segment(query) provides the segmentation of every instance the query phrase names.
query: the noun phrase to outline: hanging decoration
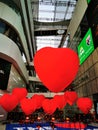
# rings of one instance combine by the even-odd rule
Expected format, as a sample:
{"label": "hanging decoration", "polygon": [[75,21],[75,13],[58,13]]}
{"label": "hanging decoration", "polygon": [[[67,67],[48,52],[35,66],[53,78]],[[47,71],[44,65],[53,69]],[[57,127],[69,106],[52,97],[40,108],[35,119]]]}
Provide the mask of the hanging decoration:
{"label": "hanging decoration", "polygon": [[38,50],[34,57],[34,66],[37,73],[39,77],[42,82],[50,91],[55,92],[59,92],[64,90],[74,79],[78,71],[79,65],[79,59],[76,53],[76,52],[69,48],[55,48],[49,47],[45,47],[39,50]]}
{"label": "hanging decoration", "polygon": [[76,92],[74,91],[66,91],[64,94],[65,100],[66,98],[66,102],[70,105],[73,105],[76,101],[78,98],[78,96]]}
{"label": "hanging decoration", "polygon": [[42,107],[42,103],[45,98],[45,96],[44,95],[40,95],[36,94],[32,96],[32,101],[36,103],[36,109],[38,109]]}
{"label": "hanging decoration", "polygon": [[65,100],[64,95],[55,95],[53,98],[54,101],[57,105],[58,110],[59,109],[63,109],[66,105],[66,98]]}
{"label": "hanging decoration", "polygon": [[45,113],[50,114],[50,115],[54,113],[57,108],[57,103],[54,102],[53,99],[44,99],[44,101],[42,103],[42,107]]}
{"label": "hanging decoration", "polygon": [[29,115],[33,113],[36,109],[36,106],[35,101],[34,103],[30,97],[30,99],[25,97],[25,98],[20,101],[20,106],[22,110],[25,114],[25,115]]}
{"label": "hanging decoration", "polygon": [[77,107],[85,114],[89,113],[90,109],[91,111],[92,105],[93,104],[91,99],[87,97],[80,97],[82,98],[78,98],[77,103]]}
{"label": "hanging decoration", "polygon": [[16,95],[8,94],[7,93],[3,95],[0,99],[0,104],[3,108],[4,109],[8,112],[12,111],[18,104],[19,103],[18,99]]}
{"label": "hanging decoration", "polygon": [[19,101],[27,96],[27,92],[26,88],[22,88],[16,87],[17,88],[13,88],[12,93],[12,94],[16,95]]}

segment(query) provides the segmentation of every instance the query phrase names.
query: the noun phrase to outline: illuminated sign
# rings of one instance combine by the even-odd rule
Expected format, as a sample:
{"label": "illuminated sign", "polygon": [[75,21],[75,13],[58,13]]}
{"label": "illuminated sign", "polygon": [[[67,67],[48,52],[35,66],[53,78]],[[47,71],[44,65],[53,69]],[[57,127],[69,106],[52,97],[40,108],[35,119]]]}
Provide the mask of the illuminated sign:
{"label": "illuminated sign", "polygon": [[94,47],[92,35],[90,27],[89,29],[84,37],[78,46],[77,50],[78,48],[78,55],[80,60],[80,64],[82,64],[88,57],[93,51],[94,49]]}
{"label": "illuminated sign", "polygon": [[88,5],[91,1],[92,0],[87,0]]}

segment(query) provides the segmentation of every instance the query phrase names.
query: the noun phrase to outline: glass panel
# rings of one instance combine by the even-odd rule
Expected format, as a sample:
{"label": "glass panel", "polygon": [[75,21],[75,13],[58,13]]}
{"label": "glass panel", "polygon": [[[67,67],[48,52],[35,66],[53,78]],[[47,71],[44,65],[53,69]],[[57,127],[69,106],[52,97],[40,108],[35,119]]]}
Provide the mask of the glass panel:
{"label": "glass panel", "polygon": [[[76,0],[69,0],[71,1],[67,0],[59,0],[53,1],[55,0],[47,1],[43,1],[45,0],[39,2],[39,19],[37,20],[45,22],[48,21],[46,22],[59,21],[64,20],[64,18],[72,19],[71,18],[72,14],[74,10],[74,8],[76,4]],[[69,15],[71,16],[68,16],[67,12],[69,12],[70,11]],[[67,15],[67,17],[64,16]]]}
{"label": "glass panel", "polygon": [[43,36],[39,37],[36,37],[37,43],[37,50],[41,49],[43,47],[47,47],[45,46],[50,47],[58,47],[59,44],[62,37],[62,35],[58,35],[60,36],[47,36],[43,37],[45,36],[41,37]]}

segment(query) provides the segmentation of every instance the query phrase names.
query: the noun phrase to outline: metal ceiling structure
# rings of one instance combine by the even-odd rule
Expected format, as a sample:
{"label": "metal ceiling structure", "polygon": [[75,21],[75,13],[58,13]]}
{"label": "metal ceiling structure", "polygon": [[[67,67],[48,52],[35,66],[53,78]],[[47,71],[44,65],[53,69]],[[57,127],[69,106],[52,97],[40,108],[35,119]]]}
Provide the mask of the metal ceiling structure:
{"label": "metal ceiling structure", "polygon": [[[61,43],[62,36],[66,34],[67,28],[73,15],[76,4],[76,0],[38,0],[40,1],[31,0],[32,11],[33,15],[34,25],[34,32],[37,46],[37,50],[38,50],[43,47],[48,46],[54,47],[58,48]],[[38,7],[38,10],[36,10],[36,7]]]}
{"label": "metal ceiling structure", "polygon": [[[19,7],[19,9],[22,13],[24,12],[23,7],[25,5],[27,9],[26,11],[28,14],[28,21],[31,23],[30,26],[33,39],[32,38],[33,44],[33,53],[34,53],[41,48],[46,46],[55,47],[61,47],[61,46],[65,47],[67,46],[67,42],[68,38],[67,39],[63,39],[63,38],[66,34],[67,30],[75,10],[76,5],[78,0],[28,0],[30,1],[26,0],[24,2],[19,0],[13,0],[15,4]],[[22,15],[25,21],[25,14],[22,14]],[[31,8],[31,10],[28,9]],[[31,59],[33,58],[32,56]],[[26,26],[25,28],[27,28]]]}

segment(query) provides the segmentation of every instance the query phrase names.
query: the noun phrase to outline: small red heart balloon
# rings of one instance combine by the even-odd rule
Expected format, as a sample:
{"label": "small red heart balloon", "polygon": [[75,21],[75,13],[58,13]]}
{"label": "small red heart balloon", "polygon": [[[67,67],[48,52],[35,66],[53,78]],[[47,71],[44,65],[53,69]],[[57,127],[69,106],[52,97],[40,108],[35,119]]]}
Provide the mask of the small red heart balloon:
{"label": "small red heart balloon", "polygon": [[18,98],[14,95],[8,94],[4,94],[0,99],[0,105],[8,112],[12,111],[18,104],[19,103]]}
{"label": "small red heart balloon", "polygon": [[27,92],[26,88],[22,88],[16,87],[17,88],[13,88],[12,93],[12,94],[16,95],[19,100],[19,101],[27,96]]}
{"label": "small red heart balloon", "polygon": [[42,82],[50,91],[55,92],[59,92],[64,90],[74,79],[78,71],[79,65],[79,59],[76,53],[76,52],[69,48],[55,48],[49,47],[45,47],[37,51],[34,57],[34,66],[37,73],[39,77]]}
{"label": "small red heart balloon", "polygon": [[20,101],[20,106],[22,110],[25,114],[25,115],[29,115],[33,113],[34,112],[36,108],[36,104],[32,102],[32,99],[25,98]]}
{"label": "small red heart balloon", "polygon": [[73,105],[76,101],[78,98],[78,94],[74,91],[66,91],[64,94],[64,96],[66,100],[66,101],[69,105]]}
{"label": "small red heart balloon", "polygon": [[57,107],[60,109],[62,109],[66,106],[66,102],[67,104],[65,97],[64,99],[64,95],[55,95],[53,98],[53,100],[57,103]]}
{"label": "small red heart balloon", "polygon": [[39,109],[42,107],[42,103],[45,98],[45,96],[44,95],[40,95],[36,94],[32,96],[32,101],[36,103],[36,108]]}
{"label": "small red heart balloon", "polygon": [[91,99],[87,97],[80,97],[82,98],[78,98],[77,103],[78,108],[85,114],[89,113],[90,109],[91,110],[93,103]]}
{"label": "small red heart balloon", "polygon": [[57,103],[55,103],[53,99],[44,99],[44,101],[42,103],[42,107],[45,113],[50,114],[50,115],[54,113],[57,108]]}

